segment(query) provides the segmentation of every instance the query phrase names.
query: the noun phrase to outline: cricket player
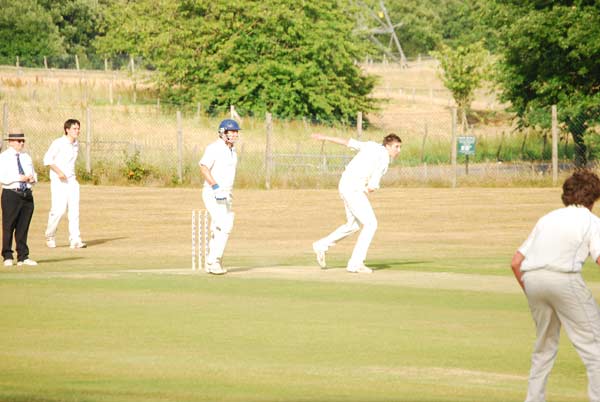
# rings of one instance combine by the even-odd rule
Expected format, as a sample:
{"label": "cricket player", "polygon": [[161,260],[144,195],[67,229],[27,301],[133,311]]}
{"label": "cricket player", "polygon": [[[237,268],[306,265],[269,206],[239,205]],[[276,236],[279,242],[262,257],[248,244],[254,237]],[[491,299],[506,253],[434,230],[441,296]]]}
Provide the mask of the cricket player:
{"label": "cricket player", "polygon": [[43,158],[44,165],[50,167],[51,195],[51,207],[45,234],[47,247],[56,248],[55,235],[60,220],[67,210],[70,249],[83,248],[87,246],[81,239],[79,221],[80,187],[76,177],[75,164],[78,156],[79,146],[80,122],[75,119],[69,119],[64,124],[64,135],[53,141]]}
{"label": "cricket player", "polygon": [[203,202],[211,217],[211,234],[209,242],[209,249],[205,268],[208,273],[219,275],[226,274],[226,270],[222,265],[222,259],[228,239],[233,227],[234,217],[232,210],[232,193],[237,164],[237,154],[234,146],[239,137],[239,133],[241,129],[236,121],[231,119],[226,119],[219,124],[218,131],[219,139],[208,145],[199,163],[201,173],[205,180],[202,193]]}
{"label": "cricket player", "polygon": [[36,266],[37,262],[29,258],[29,248],[27,243],[28,233],[34,210],[34,199],[31,187],[38,181],[31,157],[24,150],[26,137],[21,129],[13,129],[8,134],[8,148],[0,154],[0,182],[2,186],[1,202],[2,218],[2,255],[5,267],[13,267],[13,253],[12,246],[14,233],[17,255],[17,266]]}
{"label": "cricket player", "polygon": [[537,336],[532,357],[526,402],[546,402],[545,391],[547,381],[558,351],[561,324],[587,369],[589,401],[600,402],[600,311],[594,298],[584,282],[580,271],[589,254],[595,262],[600,264],[600,220],[592,211],[593,205],[600,197],[600,180],[596,174],[586,170],[576,171],[564,182],[562,200],[565,207],[553,211],[540,218],[529,236],[512,258],[511,266],[515,276],[525,293],[536,328]]}
{"label": "cricket player", "polygon": [[325,252],[337,242],[358,231],[362,228],[346,269],[352,273],[371,273],[372,269],[364,265],[369,247],[377,228],[377,220],[367,196],[380,187],[380,180],[387,171],[389,164],[399,153],[401,149],[401,139],[395,134],[390,134],[384,137],[382,144],[370,141],[362,142],[356,140],[325,136],[317,133],[312,135],[313,139],[327,141],[346,146],[358,152],[346,167],[341,177],[338,188],[345,207],[347,222],[325,237],[313,243],[313,249],[316,254],[317,261],[321,268],[326,268]]}

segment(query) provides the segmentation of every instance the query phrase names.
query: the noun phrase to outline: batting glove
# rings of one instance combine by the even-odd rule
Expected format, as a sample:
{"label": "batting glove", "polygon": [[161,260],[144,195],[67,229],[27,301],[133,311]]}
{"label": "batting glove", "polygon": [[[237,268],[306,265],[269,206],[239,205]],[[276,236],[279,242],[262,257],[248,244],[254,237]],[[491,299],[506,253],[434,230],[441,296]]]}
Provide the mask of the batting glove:
{"label": "batting glove", "polygon": [[218,184],[214,184],[212,187],[216,201],[219,202],[223,202],[227,200],[228,195],[226,191],[220,188]]}

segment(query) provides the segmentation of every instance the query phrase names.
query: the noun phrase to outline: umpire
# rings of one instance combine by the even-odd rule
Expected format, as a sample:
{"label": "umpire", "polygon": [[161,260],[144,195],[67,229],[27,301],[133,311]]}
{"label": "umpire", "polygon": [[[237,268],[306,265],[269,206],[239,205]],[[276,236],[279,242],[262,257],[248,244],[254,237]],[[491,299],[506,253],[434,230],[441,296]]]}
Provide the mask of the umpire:
{"label": "umpire", "polygon": [[0,182],[2,186],[1,204],[2,214],[2,255],[5,267],[11,267],[13,263],[13,254],[12,245],[14,233],[17,255],[17,265],[34,266],[38,263],[29,258],[29,249],[27,243],[28,232],[34,209],[34,201],[32,193],[32,185],[37,182],[37,176],[34,169],[31,157],[23,151],[25,144],[25,136],[22,130],[11,130],[5,140],[8,141],[8,148],[0,154]]}

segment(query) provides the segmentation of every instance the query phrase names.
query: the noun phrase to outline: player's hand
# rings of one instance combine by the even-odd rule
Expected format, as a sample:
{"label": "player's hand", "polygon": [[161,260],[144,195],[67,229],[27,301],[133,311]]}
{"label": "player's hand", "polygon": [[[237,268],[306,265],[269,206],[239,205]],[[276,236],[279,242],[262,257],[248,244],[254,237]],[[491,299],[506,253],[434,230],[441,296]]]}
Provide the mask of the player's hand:
{"label": "player's hand", "polygon": [[324,140],[324,136],[321,134],[317,133],[313,133],[311,136],[311,138],[318,140]]}
{"label": "player's hand", "polygon": [[214,195],[216,201],[221,203],[226,201],[228,197],[228,195],[227,191],[223,190],[218,184],[214,184],[212,187]]}

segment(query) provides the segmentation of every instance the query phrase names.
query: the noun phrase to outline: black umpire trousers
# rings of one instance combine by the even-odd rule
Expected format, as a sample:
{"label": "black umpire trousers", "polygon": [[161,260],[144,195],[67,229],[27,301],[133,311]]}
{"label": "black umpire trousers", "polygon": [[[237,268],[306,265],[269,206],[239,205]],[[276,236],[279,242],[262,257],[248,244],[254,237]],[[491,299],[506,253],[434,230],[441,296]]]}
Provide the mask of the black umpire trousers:
{"label": "black umpire trousers", "polygon": [[29,249],[27,243],[28,232],[34,209],[34,201],[32,191],[28,190],[24,192],[3,189],[1,197],[2,221],[2,256],[4,260],[9,259],[13,259],[13,252],[12,248],[13,234],[15,239],[18,261],[25,261],[29,256]]}

